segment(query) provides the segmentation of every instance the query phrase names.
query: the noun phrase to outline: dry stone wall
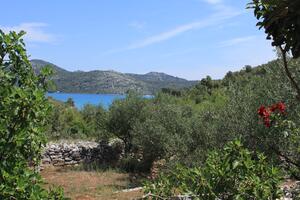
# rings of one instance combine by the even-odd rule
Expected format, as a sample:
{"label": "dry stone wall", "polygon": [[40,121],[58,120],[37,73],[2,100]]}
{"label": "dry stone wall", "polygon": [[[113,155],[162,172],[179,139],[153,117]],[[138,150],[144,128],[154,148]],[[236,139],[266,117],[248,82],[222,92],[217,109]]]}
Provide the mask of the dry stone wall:
{"label": "dry stone wall", "polygon": [[81,163],[94,163],[106,165],[116,165],[121,158],[123,154],[124,149],[122,143],[116,140],[109,143],[107,142],[99,142],[101,143],[94,142],[82,141],[74,142],[62,141],[53,143],[53,142],[47,144],[47,145],[44,149],[42,156],[42,165],[64,166],[68,166],[77,165]]}

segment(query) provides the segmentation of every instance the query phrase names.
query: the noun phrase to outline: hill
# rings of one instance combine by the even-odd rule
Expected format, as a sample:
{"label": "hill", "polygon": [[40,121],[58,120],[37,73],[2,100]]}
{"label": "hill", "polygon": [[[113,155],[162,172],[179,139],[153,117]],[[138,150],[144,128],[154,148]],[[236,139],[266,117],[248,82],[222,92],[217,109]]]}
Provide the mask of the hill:
{"label": "hill", "polygon": [[96,70],[87,72],[79,71],[73,71],[75,72],[68,71],[51,63],[42,60],[38,60],[34,59],[36,60],[31,60],[32,65],[37,74],[43,66],[49,65],[54,69],[55,73],[52,79],[56,85],[56,91],[64,92],[69,93],[112,93],[121,94],[131,90],[144,94],[153,94],[164,88],[180,89],[193,86],[198,82],[194,81],[190,81],[180,78],[169,75],[164,73],[152,72],[145,74],[136,74],[128,73],[126,74],[114,71],[106,71]]}

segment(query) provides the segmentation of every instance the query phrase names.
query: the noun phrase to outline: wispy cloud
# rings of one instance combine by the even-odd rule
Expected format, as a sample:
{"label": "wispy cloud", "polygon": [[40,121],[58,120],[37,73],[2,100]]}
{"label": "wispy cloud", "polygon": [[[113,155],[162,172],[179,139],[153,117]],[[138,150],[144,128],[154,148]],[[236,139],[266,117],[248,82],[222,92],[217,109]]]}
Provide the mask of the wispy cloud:
{"label": "wispy cloud", "polygon": [[0,24],[0,29],[1,29],[5,32],[14,31],[18,32],[22,30],[26,32],[26,34],[23,38],[29,42],[37,42],[48,43],[52,43],[56,41],[56,37],[52,34],[48,33],[43,29],[49,25],[45,23],[39,23],[33,22],[31,23],[21,23],[20,25],[14,26],[1,26]]}
{"label": "wispy cloud", "polygon": [[239,37],[224,41],[219,44],[219,47],[227,47],[237,45],[243,43],[248,42],[255,39],[256,38],[258,37],[256,36],[246,36],[244,37]]}
{"label": "wispy cloud", "polygon": [[133,50],[142,48],[159,43],[169,40],[187,32],[201,29],[206,28],[211,26],[222,25],[223,22],[227,20],[235,17],[245,13],[243,10],[236,10],[235,8],[223,4],[223,0],[203,0],[208,3],[213,4],[214,14],[211,15],[203,19],[196,21],[180,25],[168,30],[164,32],[159,33],[135,42],[123,48],[113,49],[106,52],[102,53],[102,55],[106,55],[113,54],[130,50]]}
{"label": "wispy cloud", "polygon": [[218,4],[222,3],[222,0],[202,0],[210,4]]}
{"label": "wispy cloud", "polygon": [[132,44],[127,47],[126,49],[130,50],[135,49],[142,48],[150,45],[168,40],[184,33],[192,30],[204,28],[215,25],[225,20],[236,16],[240,14],[239,12],[222,12],[213,15],[205,19],[181,25],[169,30],[147,38]]}

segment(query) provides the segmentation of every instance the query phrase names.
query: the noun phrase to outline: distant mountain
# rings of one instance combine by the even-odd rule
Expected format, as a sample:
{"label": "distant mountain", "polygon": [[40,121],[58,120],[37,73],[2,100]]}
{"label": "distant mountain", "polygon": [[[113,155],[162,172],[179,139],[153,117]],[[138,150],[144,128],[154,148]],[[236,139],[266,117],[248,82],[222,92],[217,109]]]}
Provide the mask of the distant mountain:
{"label": "distant mountain", "polygon": [[68,73],[68,71],[61,68],[49,62],[48,62],[41,60],[35,59],[30,61],[34,70],[37,72],[39,72],[41,68],[47,65],[51,66],[54,70],[56,72],[61,74],[62,73]]}
{"label": "distant mountain", "polygon": [[180,89],[193,86],[198,82],[194,81],[190,81],[180,78],[168,75],[164,73],[152,72],[145,74],[134,74],[128,73],[126,74],[114,71],[103,71],[97,70],[86,72],[81,71],[77,71],[71,72],[66,70],[51,63],[41,60],[34,59],[36,60],[31,60],[32,65],[36,73],[40,73],[39,72],[41,68],[47,65],[51,66],[55,72],[54,76],[52,78],[56,85],[56,91],[64,92],[69,93],[112,93],[121,94],[131,90],[144,94],[153,94],[164,88]]}

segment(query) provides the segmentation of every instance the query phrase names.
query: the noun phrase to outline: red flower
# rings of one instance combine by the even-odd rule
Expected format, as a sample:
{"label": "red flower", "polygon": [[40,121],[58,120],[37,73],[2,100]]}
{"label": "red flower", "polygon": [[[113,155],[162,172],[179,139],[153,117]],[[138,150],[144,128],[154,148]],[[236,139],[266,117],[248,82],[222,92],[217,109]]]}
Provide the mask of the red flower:
{"label": "red flower", "polygon": [[264,113],[266,110],[265,106],[261,105],[263,106],[260,106],[259,110],[258,108],[258,113],[260,116],[264,116]]}
{"label": "red flower", "polygon": [[269,109],[262,105],[258,110],[258,114],[262,117],[269,117],[270,115]]}
{"label": "red flower", "polygon": [[280,103],[274,104],[271,106],[270,107],[266,107],[262,105],[258,110],[258,115],[263,119],[264,123],[264,124],[266,127],[270,127],[271,125],[271,120],[270,118],[271,114],[277,110],[281,113],[284,113],[286,109],[286,107],[284,103],[282,102],[278,102]]}
{"label": "red flower", "polygon": [[284,113],[286,108],[285,104],[283,102],[279,102],[277,105],[277,107],[281,113]]}
{"label": "red flower", "polygon": [[274,104],[270,107],[270,111],[273,112],[277,110],[278,108],[278,104]]}

